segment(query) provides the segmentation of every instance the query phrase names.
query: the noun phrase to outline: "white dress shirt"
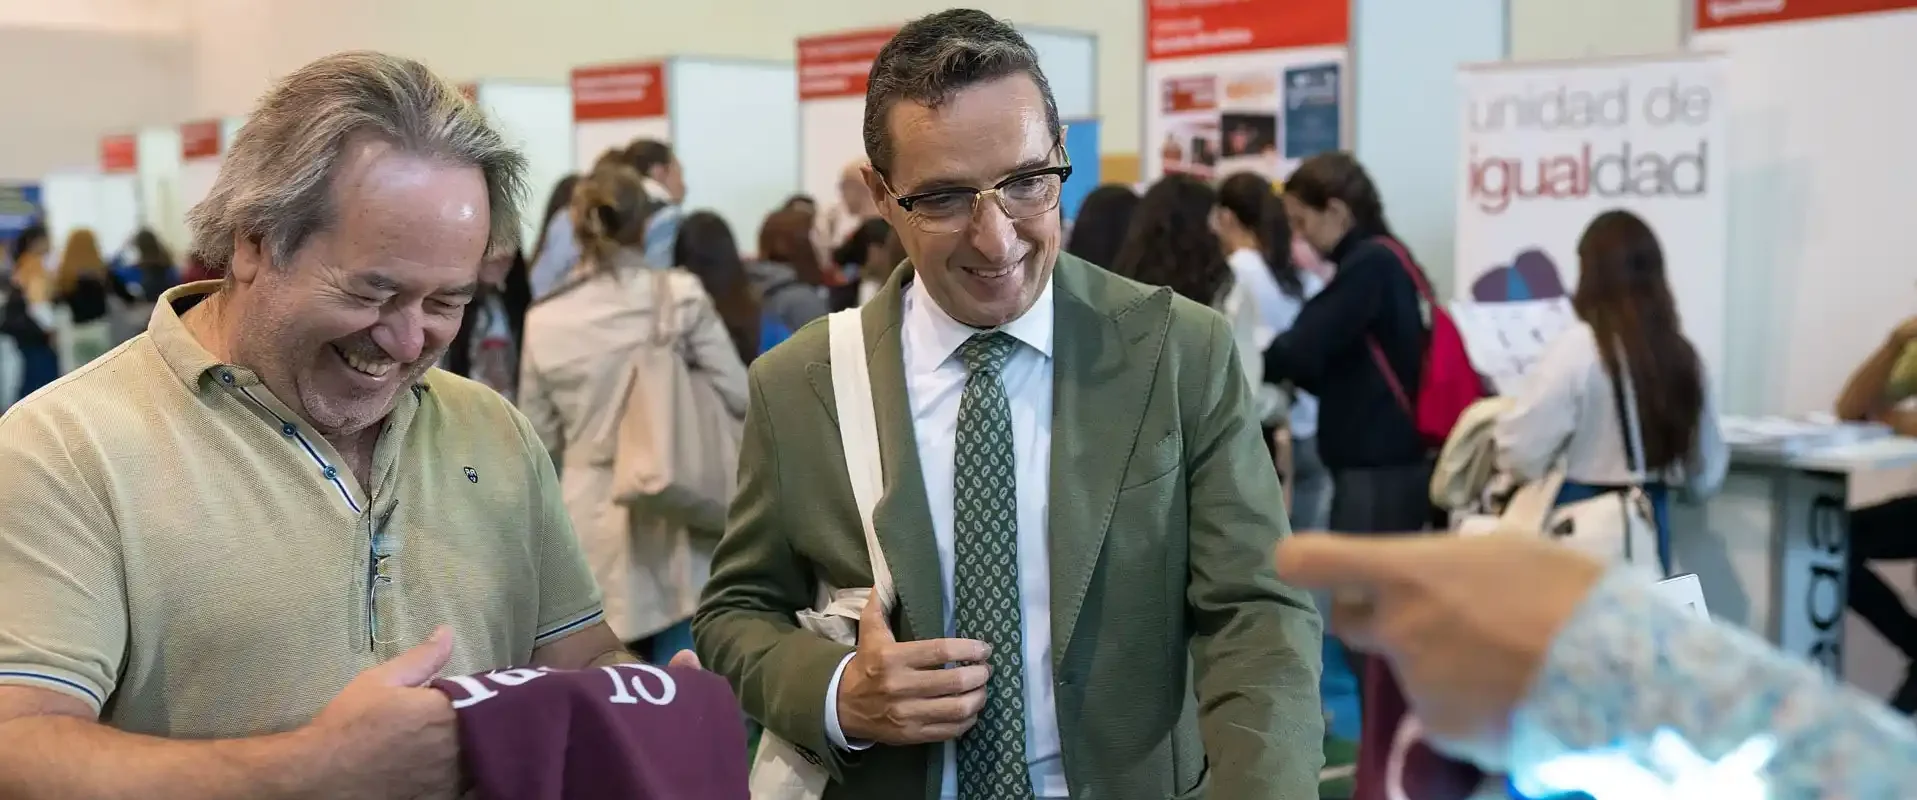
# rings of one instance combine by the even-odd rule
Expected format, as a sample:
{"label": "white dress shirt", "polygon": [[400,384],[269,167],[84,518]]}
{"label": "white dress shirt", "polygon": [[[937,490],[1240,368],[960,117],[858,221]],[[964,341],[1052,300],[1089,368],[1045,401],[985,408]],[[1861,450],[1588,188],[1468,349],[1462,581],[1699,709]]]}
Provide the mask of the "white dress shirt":
{"label": "white dress shirt", "polygon": [[[1292,327],[1307,300],[1317,294],[1324,287],[1324,279],[1313,272],[1298,269],[1303,288],[1303,298],[1295,298],[1283,292],[1262,253],[1252,248],[1239,248],[1227,258],[1238,285],[1248,291],[1261,323],[1255,343],[1261,367],[1262,353],[1272,340]],[[1299,391],[1294,393],[1288,416],[1289,428],[1294,439],[1308,439],[1314,437],[1317,429],[1318,401],[1313,395]]]}
{"label": "white dress shirt", "polygon": [[[1054,299],[1050,284],[1026,314],[1000,328],[1023,344],[1007,360],[1000,374],[1010,406],[1015,464],[1018,529],[1017,561],[1020,592],[1026,751],[1037,798],[1068,798],[1054,696],[1052,663],[1048,519],[1053,396]],[[957,427],[960,402],[968,375],[965,365],[953,355],[977,330],[958,322],[940,308],[919,281],[907,286],[903,299],[901,337],[906,385],[940,565],[944,603],[944,636],[954,636],[954,492]],[[848,742],[838,723],[837,688],[849,655],[836,670],[827,691],[826,723],[830,742],[842,748],[856,750],[871,746],[869,742]],[[947,742],[945,749],[941,798],[956,798],[956,744]]]}

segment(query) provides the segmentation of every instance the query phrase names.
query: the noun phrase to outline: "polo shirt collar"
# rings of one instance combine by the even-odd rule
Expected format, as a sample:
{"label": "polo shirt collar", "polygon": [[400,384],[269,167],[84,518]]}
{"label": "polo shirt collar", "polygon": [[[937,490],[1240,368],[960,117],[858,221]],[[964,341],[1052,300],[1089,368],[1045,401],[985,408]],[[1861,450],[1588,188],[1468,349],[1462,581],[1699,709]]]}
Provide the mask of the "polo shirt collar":
{"label": "polo shirt collar", "polygon": [[200,344],[183,322],[181,314],[216,293],[223,286],[221,281],[213,280],[182,284],[163,293],[149,320],[148,333],[163,360],[179,380],[192,391],[198,392],[206,388],[205,380],[220,380],[217,376],[209,377],[215,370],[226,369],[228,386],[236,383],[243,372],[253,385],[258,383],[257,377],[249,370],[222,363]]}

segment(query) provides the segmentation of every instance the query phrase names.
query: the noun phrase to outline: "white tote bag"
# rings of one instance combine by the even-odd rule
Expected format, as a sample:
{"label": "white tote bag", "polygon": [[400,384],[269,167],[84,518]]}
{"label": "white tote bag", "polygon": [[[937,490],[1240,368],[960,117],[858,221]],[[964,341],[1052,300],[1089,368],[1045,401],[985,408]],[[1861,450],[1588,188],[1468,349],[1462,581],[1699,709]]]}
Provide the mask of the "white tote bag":
{"label": "white tote bag", "polygon": [[1658,537],[1653,506],[1643,486],[1647,478],[1634,387],[1620,346],[1617,358],[1619,376],[1612,382],[1627,459],[1632,473],[1629,485],[1619,491],[1607,492],[1596,497],[1552,507],[1565,480],[1565,465],[1562,456],[1546,476],[1519,489],[1498,519],[1500,529],[1532,531],[1600,559],[1625,563],[1658,579],[1665,578],[1659,556]]}
{"label": "white tote bag", "polygon": [[[835,403],[848,475],[861,522],[874,582],[871,588],[841,589],[820,585],[815,608],[798,612],[798,622],[801,628],[841,644],[855,645],[860,616],[869,599],[876,596],[888,612],[897,600],[892,578],[873,525],[873,512],[883,489],[883,473],[861,320],[857,308],[831,313],[828,323]],[[791,744],[767,731],[762,734],[748,781],[752,800],[820,800],[830,777],[821,766],[811,763]]]}

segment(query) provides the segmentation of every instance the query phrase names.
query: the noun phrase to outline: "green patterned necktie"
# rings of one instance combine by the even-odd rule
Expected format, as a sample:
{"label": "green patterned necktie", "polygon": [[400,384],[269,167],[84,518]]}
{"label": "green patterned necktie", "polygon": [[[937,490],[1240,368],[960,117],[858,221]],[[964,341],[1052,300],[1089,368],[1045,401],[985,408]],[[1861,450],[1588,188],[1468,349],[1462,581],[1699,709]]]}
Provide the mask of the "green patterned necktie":
{"label": "green patterned necktie", "polygon": [[957,421],[954,499],[955,596],[954,614],[957,637],[980,640],[992,646],[986,700],[977,722],[957,743],[957,784],[959,800],[1023,800],[1034,796],[1027,768],[1023,687],[1021,617],[1018,579],[1016,474],[1009,404],[1000,373],[1018,342],[1006,333],[990,332],[973,335],[956,353],[968,370]]}

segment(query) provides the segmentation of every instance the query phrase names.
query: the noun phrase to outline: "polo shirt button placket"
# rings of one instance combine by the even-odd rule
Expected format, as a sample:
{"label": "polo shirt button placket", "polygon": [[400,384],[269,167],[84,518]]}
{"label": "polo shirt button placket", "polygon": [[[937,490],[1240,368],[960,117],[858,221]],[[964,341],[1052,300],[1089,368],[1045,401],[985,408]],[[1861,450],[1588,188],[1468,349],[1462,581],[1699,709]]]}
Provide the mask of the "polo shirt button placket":
{"label": "polo shirt button placket", "polygon": [[221,382],[229,386],[233,385],[235,381],[234,377],[230,371],[223,370],[219,372],[219,378]]}
{"label": "polo shirt button placket", "polygon": [[326,480],[331,481],[336,479],[338,473],[336,467],[329,465],[325,465],[322,470],[322,475]]}
{"label": "polo shirt button placket", "polygon": [[282,423],[282,427],[281,429],[284,436],[292,437],[297,435],[297,426],[290,422]]}

